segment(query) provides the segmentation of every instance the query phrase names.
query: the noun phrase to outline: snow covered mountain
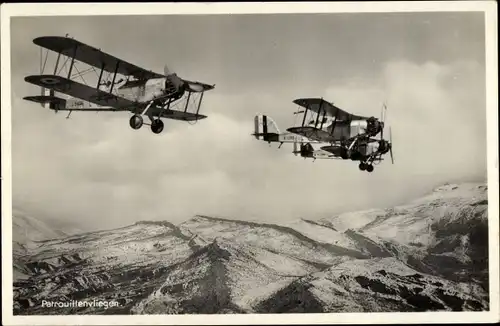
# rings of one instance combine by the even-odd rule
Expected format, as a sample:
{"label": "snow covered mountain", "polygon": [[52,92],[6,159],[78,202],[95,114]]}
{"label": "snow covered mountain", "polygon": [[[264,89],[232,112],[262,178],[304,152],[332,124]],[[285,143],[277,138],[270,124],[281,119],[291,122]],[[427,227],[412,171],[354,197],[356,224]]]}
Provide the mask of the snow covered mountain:
{"label": "snow covered mountain", "polygon": [[32,242],[40,241],[57,238],[65,237],[71,234],[79,233],[82,231],[77,228],[67,226],[63,227],[59,224],[42,221],[30,215],[18,208],[13,208],[13,215],[12,224],[13,228],[13,238],[15,246],[19,249],[26,245],[28,245]]}
{"label": "snow covered mountain", "polygon": [[43,240],[60,237],[67,236],[64,232],[56,230],[50,226],[46,223],[41,221],[18,210],[15,210],[13,216],[13,238],[16,244],[20,246],[29,242]]}
{"label": "snow covered mountain", "polygon": [[[441,186],[430,194],[406,205],[385,209],[348,213],[316,221],[302,219],[286,225],[258,223],[205,216],[197,216],[176,226],[168,222],[141,222],[118,229],[87,233],[39,242],[24,255],[15,257],[16,266],[30,277],[14,281],[14,314],[114,314],[119,313],[142,314],[322,312],[465,310],[487,310],[489,306],[488,288],[487,187],[482,183]],[[41,308],[40,300],[67,301],[78,300],[116,300],[120,306],[111,308],[83,307]]]}
{"label": "snow covered mountain", "polygon": [[23,278],[27,278],[30,276],[23,273],[22,269],[16,264],[17,258],[15,257],[27,255],[30,248],[38,248],[39,244],[36,242],[57,238],[67,237],[68,235],[81,232],[80,230],[74,227],[68,226],[63,227],[59,224],[42,221],[30,215],[18,208],[13,208],[12,229],[13,246],[14,264],[14,279]]}

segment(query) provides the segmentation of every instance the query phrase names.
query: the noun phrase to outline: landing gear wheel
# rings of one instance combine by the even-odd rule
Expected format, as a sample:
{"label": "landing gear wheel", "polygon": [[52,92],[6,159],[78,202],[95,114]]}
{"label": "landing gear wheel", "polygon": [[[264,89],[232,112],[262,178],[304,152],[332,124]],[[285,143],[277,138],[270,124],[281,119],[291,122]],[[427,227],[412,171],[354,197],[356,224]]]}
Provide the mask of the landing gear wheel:
{"label": "landing gear wheel", "polygon": [[130,119],[129,123],[131,128],[136,130],[141,128],[143,124],[143,120],[142,116],[138,115],[133,115]]}
{"label": "landing gear wheel", "polygon": [[151,129],[153,133],[158,134],[162,132],[164,128],[164,124],[162,120],[158,119],[155,119],[151,124]]}
{"label": "landing gear wheel", "polygon": [[374,169],[373,165],[369,164],[371,165],[367,165],[366,167],[366,171],[368,172],[372,172]]}
{"label": "landing gear wheel", "polygon": [[358,168],[362,171],[365,171],[367,166],[366,165],[364,162],[361,162],[358,167],[360,167]]}

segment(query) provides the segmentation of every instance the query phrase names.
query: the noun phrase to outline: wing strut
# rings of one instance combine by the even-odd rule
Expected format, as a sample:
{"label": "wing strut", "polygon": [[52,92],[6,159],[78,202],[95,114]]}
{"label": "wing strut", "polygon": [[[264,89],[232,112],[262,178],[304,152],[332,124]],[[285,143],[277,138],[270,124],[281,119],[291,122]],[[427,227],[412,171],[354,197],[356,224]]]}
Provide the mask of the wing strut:
{"label": "wing strut", "polygon": [[[348,115],[349,118],[347,119],[348,123],[348,124],[346,125],[351,126],[353,118],[353,115],[351,114]],[[349,131],[348,131],[348,135],[345,137],[348,139],[352,138],[351,137],[351,135]],[[347,128],[347,130],[351,130],[350,128]],[[357,139],[356,137],[355,141]],[[358,131],[359,133],[359,128]]]}
{"label": "wing strut", "polygon": [[200,96],[200,98],[197,109],[196,114],[196,118],[198,118],[198,114],[201,106],[201,103],[203,98],[204,92],[202,92]]}
{"label": "wing strut", "polygon": [[336,110],[335,117],[334,115],[334,120],[332,124],[332,128],[331,133],[330,133],[333,138],[335,128],[336,126],[337,121],[338,117],[339,110]]}
{"label": "wing strut", "polygon": [[54,71],[54,75],[57,75],[57,71],[58,67],[61,54],[60,52],[59,52],[57,57],[55,66]]}
{"label": "wing strut", "polygon": [[191,94],[190,90],[189,92],[188,90],[188,98],[187,98],[184,112],[187,112],[188,107]]}
{"label": "wing strut", "polygon": [[104,69],[105,65],[106,64],[102,63],[101,70],[97,84],[97,89],[99,89],[101,85],[101,82]]}
{"label": "wing strut", "polygon": [[316,128],[319,121],[319,119],[322,107],[323,101],[323,99],[321,99],[319,108],[317,114],[316,122],[315,123],[315,128]]}
{"label": "wing strut", "polygon": [[323,129],[323,127],[325,120],[326,114],[326,110],[324,110],[323,113],[322,121],[321,124],[320,129]]}
{"label": "wing strut", "polygon": [[112,82],[111,87],[109,93],[111,94],[113,90],[115,83],[116,77],[120,62],[118,59],[117,61],[114,73]]}
{"label": "wing strut", "polygon": [[67,79],[71,79],[71,73],[74,65],[74,61],[76,56],[77,47],[79,46],[75,45],[73,52],[72,59],[70,65]]}
{"label": "wing strut", "polygon": [[310,105],[306,106],[306,110],[305,110],[302,123],[302,127],[304,127],[307,114],[308,112],[309,106]]}

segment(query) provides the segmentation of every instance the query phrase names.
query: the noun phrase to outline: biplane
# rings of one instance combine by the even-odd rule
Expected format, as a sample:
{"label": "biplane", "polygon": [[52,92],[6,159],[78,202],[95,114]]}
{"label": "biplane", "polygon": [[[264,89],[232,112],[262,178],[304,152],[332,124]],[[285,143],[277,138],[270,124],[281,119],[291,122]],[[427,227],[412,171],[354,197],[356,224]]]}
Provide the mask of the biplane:
{"label": "biplane", "polygon": [[[149,71],[130,63],[69,37],[49,36],[35,38],[33,42],[40,47],[40,74],[25,77],[25,81],[41,87],[41,95],[23,97],[26,100],[38,103],[44,107],[48,104],[50,109],[56,111],[69,111],[67,119],[73,111],[90,112],[109,112],[126,111],[132,113],[129,123],[131,128],[138,130],[144,125],[150,125],[152,132],[158,134],[162,132],[164,128],[162,118],[182,121],[193,122],[206,118],[206,116],[199,114],[204,92],[211,90],[216,86],[199,82],[186,80],[173,73],[165,66],[163,74]],[[49,51],[57,52],[57,57],[53,73],[44,73]],[[97,81],[93,87],[85,80],[84,75],[94,72]],[[77,63],[91,66],[85,70],[79,71]],[[67,57],[65,61],[60,67],[61,56]],[[150,124],[144,122],[143,116],[148,116]],[[46,49],[45,60],[43,64],[43,49]],[[66,97],[56,96],[56,92],[66,95]],[[188,111],[190,104],[194,104],[194,109]],[[78,78],[82,79],[83,83],[76,80]],[[66,74],[62,75],[63,67]]]}
{"label": "biplane", "polygon": [[[389,142],[383,138],[384,124],[384,118],[378,119],[373,116],[369,117],[351,114],[320,98],[303,98],[292,101],[303,109],[293,114],[303,114],[301,126],[288,128],[284,134],[280,132],[275,122],[269,117],[265,115],[256,115],[255,120],[255,131],[253,135],[258,139],[270,143],[276,142],[280,143],[279,148],[285,143],[294,143],[293,153],[304,158],[321,159],[338,159],[360,161],[359,169],[364,171],[373,172],[373,165],[383,160],[383,155],[390,153],[392,162],[394,163],[392,151],[392,134]],[[312,144],[320,144],[320,148],[316,150]],[[380,139],[376,139],[376,135],[380,135]]]}

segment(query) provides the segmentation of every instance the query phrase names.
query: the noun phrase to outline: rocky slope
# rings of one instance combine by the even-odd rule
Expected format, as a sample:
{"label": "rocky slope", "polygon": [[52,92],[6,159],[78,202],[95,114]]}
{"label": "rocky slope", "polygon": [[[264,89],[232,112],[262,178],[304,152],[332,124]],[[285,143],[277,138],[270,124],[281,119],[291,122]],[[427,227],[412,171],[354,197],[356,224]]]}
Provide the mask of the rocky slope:
{"label": "rocky slope", "polygon": [[[38,242],[27,248],[25,254],[14,256],[16,268],[28,277],[14,281],[14,314],[107,314],[120,313],[143,314],[321,312],[462,310],[488,310],[488,288],[487,187],[480,184],[444,185],[427,196],[406,205],[383,210],[355,212],[315,221],[302,219],[286,225],[268,224],[199,216],[178,225],[165,222],[141,222],[119,229],[88,233]],[[65,301],[83,300],[115,300],[121,306],[112,308],[82,307],[41,308],[41,300]]]}
{"label": "rocky slope", "polygon": [[[345,233],[365,244],[366,249],[371,250],[372,254],[384,257],[388,255],[396,257],[403,262],[422,272],[438,275],[454,281],[473,281],[479,284],[487,291],[488,287],[488,209],[487,186],[478,184],[464,184],[460,185],[448,185],[440,187],[430,194],[406,205],[384,210],[373,210],[368,212],[344,214],[320,221],[322,223]],[[359,221],[364,221],[361,225],[355,223]]]}

